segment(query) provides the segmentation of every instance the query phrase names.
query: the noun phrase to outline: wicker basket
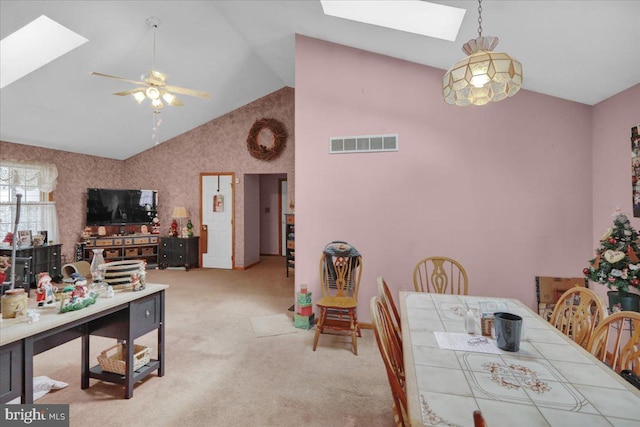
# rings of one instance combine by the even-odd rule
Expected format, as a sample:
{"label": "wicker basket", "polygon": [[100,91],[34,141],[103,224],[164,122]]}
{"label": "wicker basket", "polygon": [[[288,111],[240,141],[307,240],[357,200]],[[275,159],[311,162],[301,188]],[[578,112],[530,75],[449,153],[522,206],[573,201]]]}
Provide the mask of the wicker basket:
{"label": "wicker basket", "polygon": [[[105,371],[125,375],[126,363],[124,359],[124,352],[122,343],[119,343],[115,345],[101,352],[101,353],[98,357],[98,361],[102,370]],[[150,362],[151,349],[150,347],[134,344],[133,371],[137,370],[148,363]],[[117,350],[115,354],[109,354],[113,349]]]}

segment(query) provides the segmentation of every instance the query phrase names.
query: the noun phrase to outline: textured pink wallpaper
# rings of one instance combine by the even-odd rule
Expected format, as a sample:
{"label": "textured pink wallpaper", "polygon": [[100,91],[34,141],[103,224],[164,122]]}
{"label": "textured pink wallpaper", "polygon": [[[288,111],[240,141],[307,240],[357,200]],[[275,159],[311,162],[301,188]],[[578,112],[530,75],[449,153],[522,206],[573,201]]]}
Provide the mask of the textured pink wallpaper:
{"label": "textured pink wallpaper", "polygon": [[0,141],[0,159],[23,161],[29,161],[55,164],[58,170],[58,184],[54,194],[59,225],[60,241],[63,245],[62,249],[66,262],[72,262],[75,258],[75,245],[80,239],[85,223],[86,195],[87,188],[119,188],[126,187],[123,171],[123,162],[104,158]]}
{"label": "textured pink wallpaper", "polygon": [[[86,189],[91,187],[110,188],[144,188],[159,190],[160,217],[162,224],[162,235],[165,235],[171,220],[171,212],[175,206],[185,206],[190,214],[196,230],[199,230],[199,172],[234,172],[241,183],[235,187],[235,267],[244,267],[244,210],[243,180],[244,174],[287,174],[290,184],[288,197],[294,198],[294,89],[283,88],[162,144],[124,161],[114,160],[0,141],[0,159],[55,163],[58,169],[58,186],[54,194],[57,208],[63,253],[68,261],[74,259],[75,245],[79,240],[85,224]],[[265,117],[278,119],[283,123],[289,134],[285,149],[279,158],[271,162],[261,161],[250,156],[246,149],[246,137],[255,120]]]}
{"label": "textured pink wallpaper", "polygon": [[[125,171],[145,171],[130,175],[128,184],[134,188],[151,185],[159,191],[160,212],[162,223],[168,226],[172,210],[176,206],[185,206],[190,214],[196,231],[200,226],[200,203],[199,174],[205,172],[234,172],[239,182],[235,185],[234,212],[235,237],[234,254],[234,266],[244,267],[245,241],[244,208],[244,174],[287,174],[290,184],[288,191],[291,198],[294,193],[294,153],[295,139],[294,116],[294,88],[283,88],[162,144],[124,161]],[[289,135],[285,147],[280,157],[272,161],[257,160],[249,154],[246,148],[246,141],[248,133],[255,121],[262,118],[274,118],[283,123]]]}

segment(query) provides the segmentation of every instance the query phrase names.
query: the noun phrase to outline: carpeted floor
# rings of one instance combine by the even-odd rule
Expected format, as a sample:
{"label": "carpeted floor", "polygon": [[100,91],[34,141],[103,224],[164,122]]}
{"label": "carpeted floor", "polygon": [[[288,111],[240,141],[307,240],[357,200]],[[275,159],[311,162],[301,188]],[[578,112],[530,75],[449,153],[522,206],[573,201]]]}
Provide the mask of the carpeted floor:
{"label": "carpeted floor", "polygon": [[[272,333],[286,331],[282,315],[292,318],[293,313],[287,310],[293,302],[293,277],[285,278],[284,263],[281,257],[264,257],[261,263],[245,271],[212,270],[194,269],[190,271],[152,270],[148,272],[148,282],[168,284],[166,307],[166,375],[161,378],[153,375],[136,385],[133,399],[122,399],[123,389],[119,386],[92,379],[88,390],[80,389],[80,340],[76,340],[36,356],[34,375],[46,375],[53,379],[69,383],[69,387],[51,392],[35,403],[70,403],[70,426],[104,425],[109,427],[168,426],[393,426],[391,395],[384,368],[371,330],[363,330],[358,342],[359,356],[352,355],[349,337],[322,334],[316,352],[312,351],[314,330],[295,329],[292,333]],[[97,355],[116,341],[105,338],[91,337],[91,360],[96,361]],[[261,319],[277,320],[264,330],[272,336],[257,336]],[[152,332],[135,342],[154,346],[156,335]]]}

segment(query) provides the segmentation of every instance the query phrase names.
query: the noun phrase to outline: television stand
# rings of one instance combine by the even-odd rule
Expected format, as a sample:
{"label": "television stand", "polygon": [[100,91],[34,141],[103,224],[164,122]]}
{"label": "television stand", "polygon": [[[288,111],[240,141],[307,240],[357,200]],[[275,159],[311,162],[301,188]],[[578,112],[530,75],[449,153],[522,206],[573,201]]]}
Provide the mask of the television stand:
{"label": "television stand", "polygon": [[90,263],[93,257],[93,249],[104,249],[103,256],[106,262],[126,260],[144,260],[149,268],[158,264],[158,252],[159,236],[156,234],[133,234],[135,235],[111,236],[91,237],[78,244],[76,254],[76,261],[86,261]]}

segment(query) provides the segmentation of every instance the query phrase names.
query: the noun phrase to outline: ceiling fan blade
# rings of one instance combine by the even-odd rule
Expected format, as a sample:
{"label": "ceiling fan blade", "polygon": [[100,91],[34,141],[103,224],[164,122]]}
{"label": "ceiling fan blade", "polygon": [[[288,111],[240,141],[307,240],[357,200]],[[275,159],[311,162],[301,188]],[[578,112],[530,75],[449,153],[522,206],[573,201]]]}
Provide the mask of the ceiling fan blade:
{"label": "ceiling fan blade", "polygon": [[149,84],[145,82],[132,80],[106,74],[95,72],[90,73],[97,76],[109,78],[131,83],[144,85],[148,85]]}
{"label": "ceiling fan blade", "polygon": [[138,87],[140,88],[136,88],[125,91],[115,93],[112,95],[125,96],[130,95],[139,92],[144,92],[146,88],[142,88]]}
{"label": "ceiling fan blade", "polygon": [[206,92],[190,89],[180,87],[172,86],[165,86],[164,88],[168,91],[169,91],[185,95],[203,98],[208,99],[210,98],[210,94]]}

